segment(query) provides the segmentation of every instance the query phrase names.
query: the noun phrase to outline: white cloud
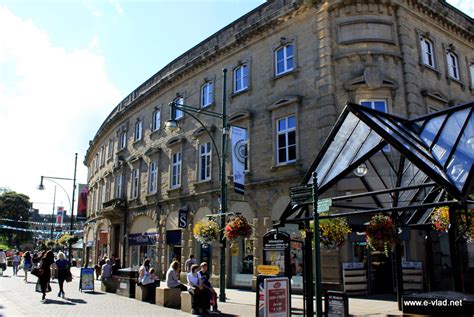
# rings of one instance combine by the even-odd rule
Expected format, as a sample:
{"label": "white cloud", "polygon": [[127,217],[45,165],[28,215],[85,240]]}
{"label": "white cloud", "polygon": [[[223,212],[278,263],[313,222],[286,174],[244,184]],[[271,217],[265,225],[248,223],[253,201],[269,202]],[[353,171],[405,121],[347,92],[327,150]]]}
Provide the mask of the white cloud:
{"label": "white cloud", "polygon": [[[30,196],[32,201],[39,202],[52,201],[52,192],[42,194],[36,190],[41,175],[64,177],[73,177],[74,153],[78,151],[78,182],[86,182],[86,171],[82,163],[89,139],[92,139],[97,129],[108,114],[120,99],[119,91],[107,78],[104,58],[88,48],[78,48],[70,50],[55,46],[50,40],[47,33],[29,21],[22,20],[4,7],[0,6],[0,46],[0,129],[2,153],[0,157],[0,186],[6,186]],[[58,202],[68,208],[66,196],[61,197],[61,190],[58,189]],[[60,183],[67,189],[68,193],[72,192],[72,183]],[[49,212],[52,208],[47,205],[34,205]],[[91,42],[91,48],[97,47],[99,41],[95,37]]]}
{"label": "white cloud", "polygon": [[465,13],[466,14],[474,18],[474,1],[458,0],[448,0],[447,2],[453,6],[454,6]]}
{"label": "white cloud", "polygon": [[118,0],[109,0],[109,3],[112,4],[119,15],[123,15],[124,13],[124,11],[122,7],[118,2]]}
{"label": "white cloud", "polygon": [[96,51],[99,47],[99,39],[97,35],[94,35],[92,39],[91,40],[88,45],[90,49],[95,49]]}
{"label": "white cloud", "polygon": [[98,10],[94,10],[90,13],[94,16],[97,17],[101,17],[102,15],[102,13]]}

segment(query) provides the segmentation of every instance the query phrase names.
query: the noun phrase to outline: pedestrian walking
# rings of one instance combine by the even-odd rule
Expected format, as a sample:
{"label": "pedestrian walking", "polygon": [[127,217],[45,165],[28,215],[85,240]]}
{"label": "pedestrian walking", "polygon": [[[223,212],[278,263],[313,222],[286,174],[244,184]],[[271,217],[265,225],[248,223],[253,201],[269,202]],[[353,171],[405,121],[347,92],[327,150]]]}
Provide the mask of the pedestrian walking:
{"label": "pedestrian walking", "polygon": [[28,283],[28,272],[30,269],[32,265],[32,259],[31,255],[29,251],[26,251],[23,255],[23,262],[24,278],[25,283]]}
{"label": "pedestrian walking", "polygon": [[2,248],[1,250],[0,248],[0,276],[3,276],[3,273],[6,269],[7,268],[6,263],[6,255]]}
{"label": "pedestrian walking", "polygon": [[13,275],[16,276],[17,276],[19,264],[21,259],[20,255],[21,254],[17,251],[15,255],[12,258]]}
{"label": "pedestrian walking", "polygon": [[46,300],[46,293],[51,291],[50,281],[51,277],[51,266],[54,262],[54,256],[53,251],[49,250],[45,253],[44,253],[40,261],[40,266],[39,268],[40,272],[37,283],[36,287],[36,291],[42,293],[42,301]]}
{"label": "pedestrian walking", "polygon": [[58,258],[55,263],[56,268],[59,287],[58,297],[62,297],[63,298],[65,297],[65,293],[63,288],[64,284],[70,273],[69,268],[69,262],[65,259],[65,255],[63,252],[59,252],[57,256]]}
{"label": "pedestrian walking", "polygon": [[185,266],[186,272],[189,273],[191,272],[191,269],[192,265],[197,264],[197,263],[196,259],[195,259],[193,254],[191,254],[187,260],[186,259]]}

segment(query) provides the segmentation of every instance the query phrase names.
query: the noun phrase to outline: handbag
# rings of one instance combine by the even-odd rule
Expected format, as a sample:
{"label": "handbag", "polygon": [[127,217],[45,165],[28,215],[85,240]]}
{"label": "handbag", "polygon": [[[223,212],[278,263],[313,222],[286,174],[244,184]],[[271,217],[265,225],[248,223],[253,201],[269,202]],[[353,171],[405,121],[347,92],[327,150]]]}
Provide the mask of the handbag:
{"label": "handbag", "polygon": [[[35,291],[41,293],[42,293],[42,290],[41,285],[39,281],[39,279],[36,284]],[[51,292],[52,290],[51,286],[49,282],[47,282],[47,286],[45,292]]]}
{"label": "handbag", "polygon": [[72,275],[70,271],[68,270],[67,269],[66,276],[66,282],[71,282],[72,280]]}
{"label": "handbag", "polygon": [[31,274],[37,277],[40,277],[42,275],[43,271],[39,268],[36,267],[31,270]]}

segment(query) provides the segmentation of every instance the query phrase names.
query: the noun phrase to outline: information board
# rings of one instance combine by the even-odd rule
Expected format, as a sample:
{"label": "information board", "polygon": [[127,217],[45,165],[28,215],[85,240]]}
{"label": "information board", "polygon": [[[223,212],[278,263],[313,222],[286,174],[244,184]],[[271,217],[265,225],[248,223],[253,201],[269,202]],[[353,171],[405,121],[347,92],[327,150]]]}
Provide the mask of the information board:
{"label": "information board", "polygon": [[81,268],[80,277],[79,290],[82,291],[86,290],[90,290],[94,291],[94,269],[92,268]]}
{"label": "information board", "polygon": [[327,291],[325,298],[325,309],[327,317],[348,317],[349,315],[348,302],[348,298],[346,293],[342,292],[331,291]]}
{"label": "information board", "polygon": [[291,311],[289,286],[289,279],[286,277],[277,277],[273,278],[266,278],[264,281],[264,299],[265,303],[264,316],[267,317],[289,317]]}

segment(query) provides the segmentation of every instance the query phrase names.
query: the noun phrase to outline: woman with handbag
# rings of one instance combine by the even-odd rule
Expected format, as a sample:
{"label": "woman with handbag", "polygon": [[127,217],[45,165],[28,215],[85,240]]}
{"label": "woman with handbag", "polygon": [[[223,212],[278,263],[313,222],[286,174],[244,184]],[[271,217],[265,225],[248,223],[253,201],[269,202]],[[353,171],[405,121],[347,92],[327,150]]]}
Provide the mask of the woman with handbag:
{"label": "woman with handbag", "polygon": [[54,256],[52,251],[48,250],[41,258],[40,265],[39,269],[40,271],[38,279],[36,286],[36,291],[43,293],[42,300],[43,302],[46,298],[46,293],[51,291],[50,281],[51,277],[51,266],[54,262]]}
{"label": "woman with handbag", "polygon": [[63,252],[59,252],[57,256],[58,260],[55,262],[56,268],[58,272],[58,281],[59,287],[60,289],[58,293],[58,297],[60,297],[64,298],[65,294],[63,289],[64,281],[67,280],[69,274],[70,274],[68,261],[65,259],[65,255]]}

